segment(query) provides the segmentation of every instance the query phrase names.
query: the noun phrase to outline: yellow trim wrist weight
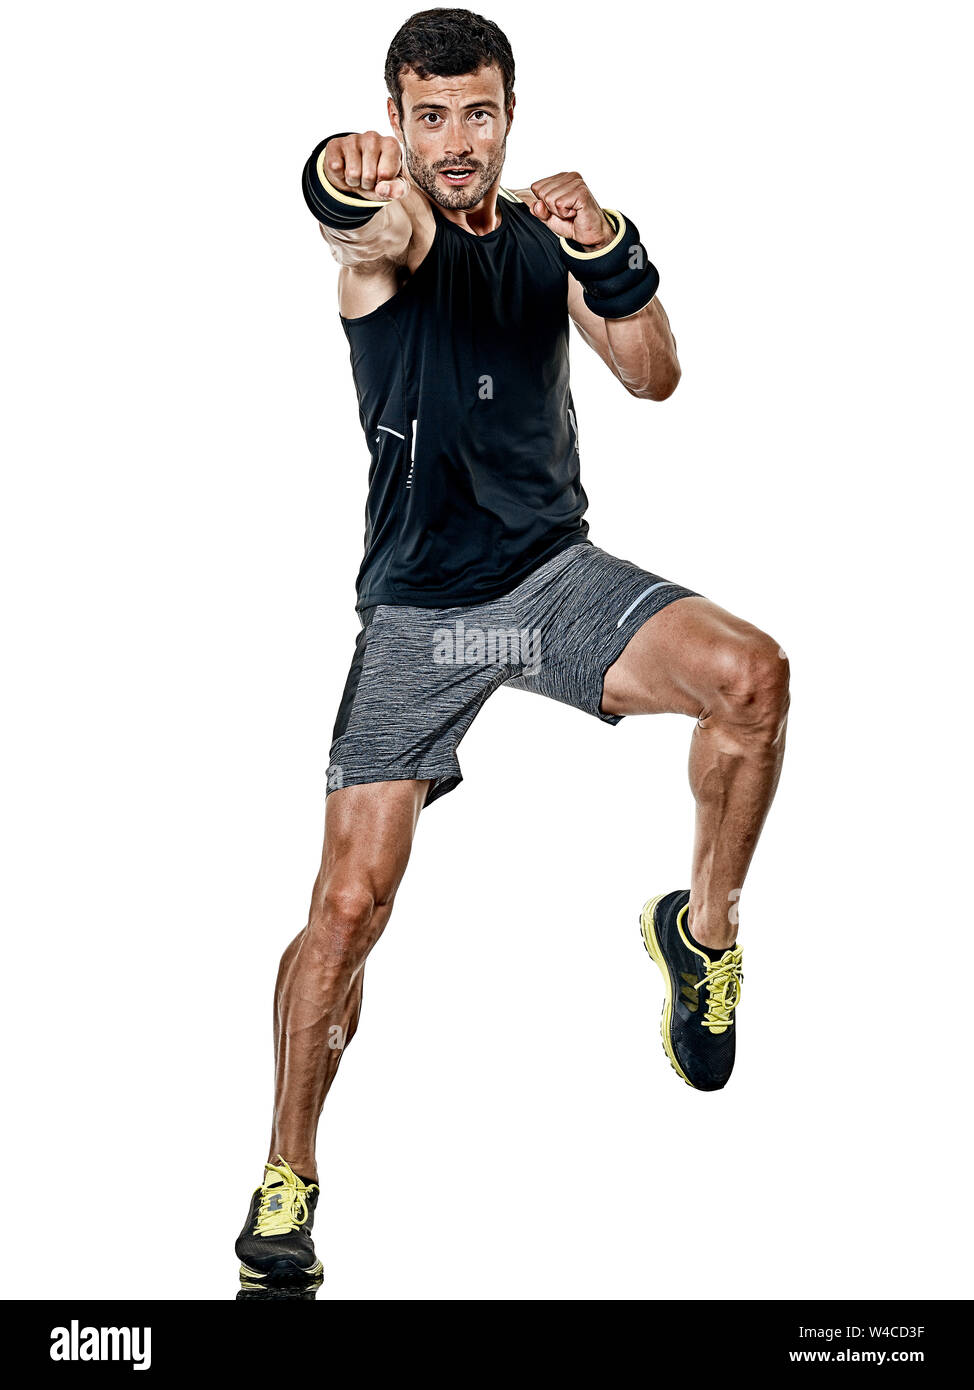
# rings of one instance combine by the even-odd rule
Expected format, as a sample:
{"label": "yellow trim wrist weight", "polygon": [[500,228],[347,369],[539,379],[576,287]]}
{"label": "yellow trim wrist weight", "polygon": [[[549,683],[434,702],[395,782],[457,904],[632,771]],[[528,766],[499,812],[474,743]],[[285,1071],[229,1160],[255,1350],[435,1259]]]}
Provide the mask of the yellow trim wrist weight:
{"label": "yellow trim wrist weight", "polygon": [[308,208],[319,222],[327,226],[344,229],[359,227],[368,222],[389,200],[371,200],[339,190],[328,180],[324,170],[324,158],[326,147],[330,141],[353,133],[343,132],[328,137],[317,145],[305,165],[302,178],[302,189]]}
{"label": "yellow trim wrist weight", "polygon": [[560,236],[559,241],[566,268],[582,285],[584,302],[591,311],[606,319],[622,318],[634,314],[650,303],[658,288],[659,276],[640,240],[638,229],[617,210],[604,208],[603,212],[615,232],[613,239],[604,247],[593,250]]}

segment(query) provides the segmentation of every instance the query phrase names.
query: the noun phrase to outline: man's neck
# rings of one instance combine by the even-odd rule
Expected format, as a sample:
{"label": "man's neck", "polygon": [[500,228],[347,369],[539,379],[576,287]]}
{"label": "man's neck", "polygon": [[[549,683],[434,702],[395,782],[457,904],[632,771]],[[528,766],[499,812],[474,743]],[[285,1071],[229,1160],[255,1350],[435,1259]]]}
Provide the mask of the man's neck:
{"label": "man's neck", "polygon": [[468,209],[454,209],[446,207],[437,202],[436,206],[445,218],[472,235],[483,236],[497,229],[503,220],[497,211],[497,200],[499,185],[499,177],[475,207]]}

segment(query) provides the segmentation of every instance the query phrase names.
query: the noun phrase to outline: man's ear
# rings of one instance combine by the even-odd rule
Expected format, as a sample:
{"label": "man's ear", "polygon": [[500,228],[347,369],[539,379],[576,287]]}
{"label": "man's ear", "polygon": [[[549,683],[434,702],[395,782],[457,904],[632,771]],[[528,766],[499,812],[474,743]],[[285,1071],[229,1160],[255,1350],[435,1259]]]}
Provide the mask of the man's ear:
{"label": "man's ear", "polygon": [[507,129],[509,133],[513,121],[514,109],[516,102],[515,96],[512,91],[510,103],[507,114]]}
{"label": "man's ear", "polygon": [[402,140],[402,135],[398,110],[392,97],[387,97],[387,109],[390,125],[393,132],[397,139]]}

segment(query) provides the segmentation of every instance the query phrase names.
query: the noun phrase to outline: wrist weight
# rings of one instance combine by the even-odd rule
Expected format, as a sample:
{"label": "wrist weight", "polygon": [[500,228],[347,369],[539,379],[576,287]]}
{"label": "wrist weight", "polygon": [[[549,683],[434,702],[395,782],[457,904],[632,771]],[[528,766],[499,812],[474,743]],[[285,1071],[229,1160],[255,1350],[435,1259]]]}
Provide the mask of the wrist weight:
{"label": "wrist weight", "polygon": [[307,206],[321,224],[338,229],[352,229],[362,226],[370,220],[379,209],[387,205],[388,200],[373,201],[338,189],[330,183],[324,169],[324,152],[329,142],[355,132],[342,132],[328,137],[317,145],[305,165],[302,177],[302,189]]}
{"label": "wrist weight", "polygon": [[582,284],[584,302],[591,311],[606,319],[624,318],[635,313],[649,304],[658,289],[659,276],[639,238],[638,228],[615,209],[603,209],[603,213],[615,230],[615,235],[606,247],[593,250],[565,237],[559,238],[563,260],[568,271]]}

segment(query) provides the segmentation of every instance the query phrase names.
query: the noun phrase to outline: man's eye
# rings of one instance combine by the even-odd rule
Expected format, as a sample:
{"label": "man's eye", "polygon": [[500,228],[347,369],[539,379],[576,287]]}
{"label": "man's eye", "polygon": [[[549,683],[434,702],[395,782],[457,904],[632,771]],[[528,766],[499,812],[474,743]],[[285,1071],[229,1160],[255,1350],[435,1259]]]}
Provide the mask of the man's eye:
{"label": "man's eye", "polygon": [[426,115],[422,118],[425,124],[435,124],[439,119],[437,113],[426,113]]}
{"label": "man's eye", "polygon": [[482,120],[487,119],[489,114],[485,111],[476,111],[472,113],[472,118]]}

